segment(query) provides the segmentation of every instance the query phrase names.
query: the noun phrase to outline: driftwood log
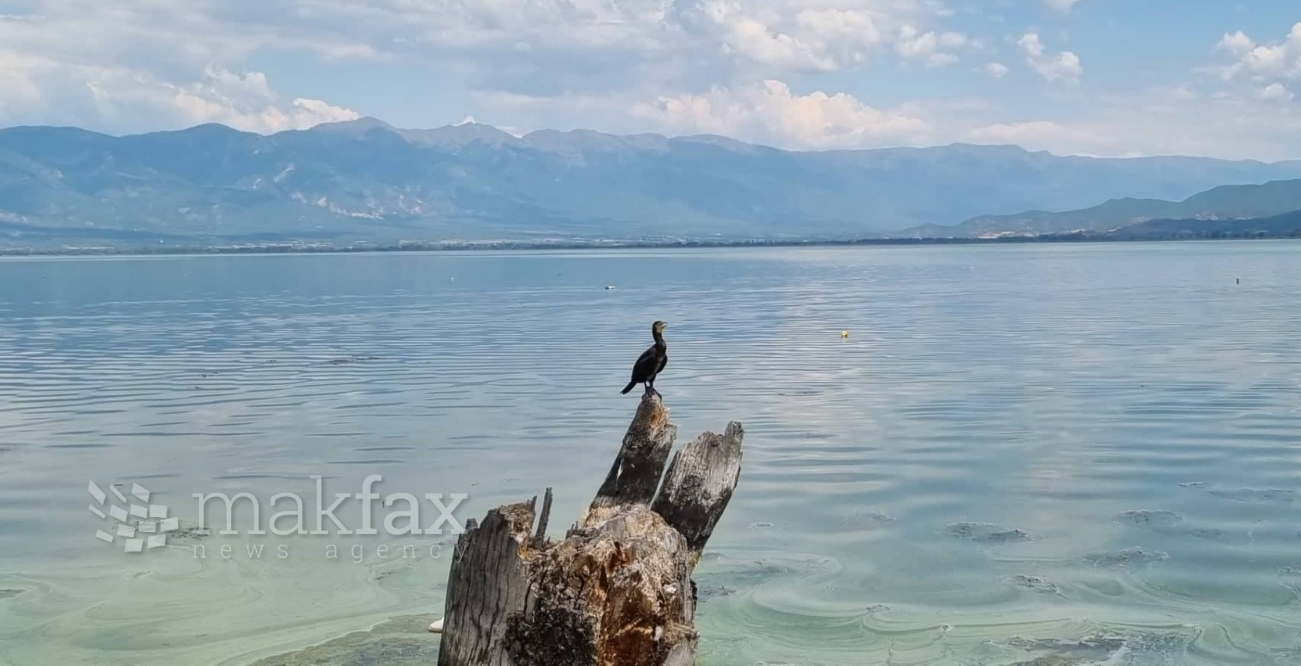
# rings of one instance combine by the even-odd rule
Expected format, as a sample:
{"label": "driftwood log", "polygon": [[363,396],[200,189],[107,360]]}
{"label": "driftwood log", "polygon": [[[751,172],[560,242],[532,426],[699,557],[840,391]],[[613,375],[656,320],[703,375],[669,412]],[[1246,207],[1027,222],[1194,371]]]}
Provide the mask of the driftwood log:
{"label": "driftwood log", "polygon": [[685,666],[694,664],[698,638],[694,628],[696,597],[691,574],[708,539],[729,501],[739,479],[743,430],[739,423],[730,423],[722,435],[706,432],[680,450],[664,473],[677,431],[658,395],[647,393],[642,399],[612,467],[594,500],[560,542],[546,539],[552,496],[548,488],[539,516],[536,500],[491,509],[480,524],[471,520],[457,542],[450,570],[438,666]]}

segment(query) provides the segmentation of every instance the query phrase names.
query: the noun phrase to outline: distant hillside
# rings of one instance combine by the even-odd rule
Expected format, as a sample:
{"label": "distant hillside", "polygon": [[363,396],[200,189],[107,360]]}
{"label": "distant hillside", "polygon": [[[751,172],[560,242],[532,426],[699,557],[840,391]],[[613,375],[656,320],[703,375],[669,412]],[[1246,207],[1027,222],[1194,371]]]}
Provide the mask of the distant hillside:
{"label": "distant hillside", "polygon": [[1301,238],[1301,209],[1279,215],[1264,218],[1242,219],[1172,219],[1152,220],[1110,231],[1107,236],[1118,239],[1131,240],[1156,240],[1190,238],[1214,239],[1219,238],[1284,237]]}
{"label": "distant hillside", "polygon": [[977,217],[952,227],[930,225],[892,234],[907,237],[975,237],[999,235],[1036,235],[1064,233],[1081,230],[1107,230],[1125,227],[1149,220],[1222,219],[1247,219],[1268,217],[1301,209],[1301,180],[1283,180],[1257,185],[1231,185],[1216,187],[1178,202],[1153,199],[1114,199],[1094,207],[1057,213],[1037,210],[1011,215],[988,215]]}
{"label": "distant hillside", "polygon": [[1221,183],[1255,183],[1301,176],[1301,162],[1266,163],[1179,157],[1116,159],[1064,157],[1007,146],[953,146],[852,151],[790,152],[709,136],[670,138],[657,135],[614,136],[590,131],[541,131],[519,138],[485,125],[472,124],[428,130],[400,130],[372,118],[262,137],[211,124],[180,131],[116,137],[70,128],[28,127],[0,130],[0,247],[90,244],[125,246],[299,240],[331,243],[502,239],[526,241],[548,238],[637,240],[651,238],[718,239],[863,237],[918,224],[950,224],[978,214],[1079,207],[1113,196],[1179,198]]}

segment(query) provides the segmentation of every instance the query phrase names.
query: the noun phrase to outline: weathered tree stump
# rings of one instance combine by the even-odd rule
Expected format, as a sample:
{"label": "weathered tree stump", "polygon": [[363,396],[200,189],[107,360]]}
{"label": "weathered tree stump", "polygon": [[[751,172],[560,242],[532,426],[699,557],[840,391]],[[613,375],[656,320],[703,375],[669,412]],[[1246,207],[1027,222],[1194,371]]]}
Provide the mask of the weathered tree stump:
{"label": "weathered tree stump", "polygon": [[471,520],[457,542],[449,579],[438,666],[686,666],[694,663],[698,638],[694,628],[695,598],[691,574],[739,479],[743,430],[739,423],[730,423],[723,435],[706,432],[676,454],[661,488],[660,481],[677,432],[658,395],[645,394],[610,471],[595,498],[561,542],[549,541],[546,537],[552,494],[548,488],[537,529],[533,530],[536,500],[492,509],[480,525]]}

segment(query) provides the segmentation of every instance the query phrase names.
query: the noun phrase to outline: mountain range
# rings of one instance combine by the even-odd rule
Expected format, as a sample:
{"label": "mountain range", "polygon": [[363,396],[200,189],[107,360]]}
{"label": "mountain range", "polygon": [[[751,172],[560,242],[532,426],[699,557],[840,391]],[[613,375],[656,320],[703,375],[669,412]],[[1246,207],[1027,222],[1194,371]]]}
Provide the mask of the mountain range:
{"label": "mountain range", "polygon": [[[1008,146],[951,145],[938,147],[802,152],[781,150],[708,135],[671,138],[652,134],[620,136],[588,131],[537,131],[519,138],[487,125],[467,124],[428,130],[399,130],[373,118],[263,136],[216,125],[120,137],[73,128],[21,127],[0,130],[0,247],[233,243],[300,241],[338,244],[410,241],[582,239],[640,240],[828,239],[894,236],[896,230],[952,235],[998,231],[1104,228],[1123,221],[1201,214],[1209,206],[1180,200],[1218,185],[1249,185],[1301,177],[1301,161],[1270,163],[1187,157],[1099,158],[1055,155]],[[1263,204],[1232,209],[1243,216],[1278,211]],[[1107,211],[1083,213],[1092,204],[1109,199]],[[1072,213],[1018,213],[1024,211],[1077,210]]]}
{"label": "mountain range", "polygon": [[[1301,238],[1301,209],[1285,213],[1261,218],[1233,219],[1209,219],[1205,218],[1183,219],[1161,219],[1151,220],[1103,232],[1104,239],[1117,240],[1215,239],[1220,238],[1286,237]],[[1088,231],[1083,236],[1088,239]]]}
{"label": "mountain range", "polygon": [[[1113,199],[1089,208],[1059,212],[1036,210],[1010,215],[983,215],[954,226],[927,225],[898,232],[899,236],[925,238],[972,238],[1023,235],[1029,236],[1067,233],[1078,231],[1110,231],[1158,220],[1165,222],[1194,219],[1227,221],[1266,218],[1301,210],[1301,180],[1284,180],[1255,185],[1229,185],[1216,187],[1179,201],[1129,198]],[[1146,225],[1150,230],[1160,225]]]}

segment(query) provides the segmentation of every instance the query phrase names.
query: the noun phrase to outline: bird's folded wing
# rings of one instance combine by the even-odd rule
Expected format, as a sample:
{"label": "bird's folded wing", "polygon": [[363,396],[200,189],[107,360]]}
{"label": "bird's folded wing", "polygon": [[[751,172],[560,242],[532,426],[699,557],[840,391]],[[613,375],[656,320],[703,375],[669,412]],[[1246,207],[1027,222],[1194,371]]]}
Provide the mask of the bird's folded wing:
{"label": "bird's folded wing", "polygon": [[654,368],[655,360],[655,349],[653,346],[642,353],[638,358],[634,365],[634,372],[648,372]]}

